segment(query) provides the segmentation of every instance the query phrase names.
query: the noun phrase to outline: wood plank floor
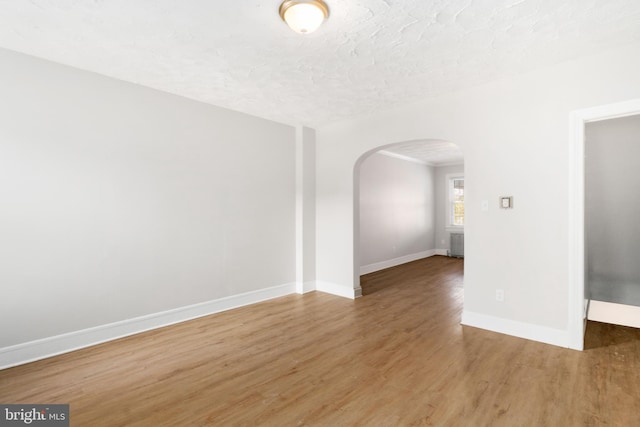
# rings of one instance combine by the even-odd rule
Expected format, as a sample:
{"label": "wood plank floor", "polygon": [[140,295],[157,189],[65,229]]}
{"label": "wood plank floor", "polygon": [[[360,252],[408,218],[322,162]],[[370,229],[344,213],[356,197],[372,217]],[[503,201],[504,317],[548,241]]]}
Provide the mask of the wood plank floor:
{"label": "wood plank floor", "polygon": [[636,426],[640,421],[640,330],[598,323],[588,324],[586,351],[578,352],[459,325],[463,297],[461,260],[442,257],[433,257],[363,276],[364,297],[353,301],[317,292],[302,296],[293,295],[191,321],[0,372],[0,403],[70,403],[72,426],[427,426]]}

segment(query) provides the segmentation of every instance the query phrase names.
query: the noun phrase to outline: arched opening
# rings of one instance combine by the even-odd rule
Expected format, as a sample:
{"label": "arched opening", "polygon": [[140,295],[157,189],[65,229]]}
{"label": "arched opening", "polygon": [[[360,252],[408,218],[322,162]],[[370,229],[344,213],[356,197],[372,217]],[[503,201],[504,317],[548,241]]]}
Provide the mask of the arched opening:
{"label": "arched opening", "polygon": [[[354,166],[354,229],[354,281],[357,294],[361,294],[360,276],[420,259],[438,255],[464,257],[464,158],[461,150],[455,143],[437,139],[407,141],[383,145],[368,151],[359,157]],[[454,241],[455,248],[450,247]]]}

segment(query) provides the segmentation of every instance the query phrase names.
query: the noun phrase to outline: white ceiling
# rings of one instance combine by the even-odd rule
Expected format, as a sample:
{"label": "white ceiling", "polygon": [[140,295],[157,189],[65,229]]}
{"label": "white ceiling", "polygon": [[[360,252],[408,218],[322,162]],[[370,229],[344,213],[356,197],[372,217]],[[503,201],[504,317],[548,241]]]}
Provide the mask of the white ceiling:
{"label": "white ceiling", "polygon": [[395,144],[380,151],[383,154],[407,160],[416,160],[431,166],[442,166],[460,164],[464,162],[463,154],[456,144],[447,141],[435,140],[428,140],[426,141],[418,140],[416,141],[411,141]]}
{"label": "white ceiling", "polygon": [[316,32],[305,37],[288,29],[278,16],[278,0],[0,0],[0,46],[194,99],[286,123],[317,126],[482,83],[623,44],[640,41],[640,0],[327,0],[331,10],[329,20]]}

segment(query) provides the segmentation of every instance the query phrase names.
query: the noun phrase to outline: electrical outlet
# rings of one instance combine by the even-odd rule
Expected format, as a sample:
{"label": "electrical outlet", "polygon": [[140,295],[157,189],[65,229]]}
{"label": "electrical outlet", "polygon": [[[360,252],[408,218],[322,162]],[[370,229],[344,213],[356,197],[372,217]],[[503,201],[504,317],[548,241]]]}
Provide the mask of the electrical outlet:
{"label": "electrical outlet", "polygon": [[496,301],[501,302],[505,301],[504,300],[504,290],[500,289],[496,289],[495,297]]}

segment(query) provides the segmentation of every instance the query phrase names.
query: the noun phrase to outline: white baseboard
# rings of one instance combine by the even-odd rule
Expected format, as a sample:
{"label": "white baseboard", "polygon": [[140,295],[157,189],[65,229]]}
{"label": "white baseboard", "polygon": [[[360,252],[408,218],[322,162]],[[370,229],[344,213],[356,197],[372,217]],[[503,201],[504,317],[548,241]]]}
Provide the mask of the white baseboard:
{"label": "white baseboard", "polygon": [[435,255],[446,256],[448,255],[448,249],[435,249]]}
{"label": "white baseboard", "polygon": [[354,289],[354,298],[357,298],[362,297],[362,289],[359,285],[358,287]]}
{"label": "white baseboard", "polygon": [[407,255],[389,260],[384,261],[371,264],[360,267],[360,275],[368,274],[377,271],[392,267],[413,261],[425,258],[435,255],[437,250],[434,249]]}
{"label": "white baseboard", "polygon": [[588,309],[588,320],[596,321],[637,328],[640,328],[640,307],[615,303],[591,300]]}
{"label": "white baseboard", "polygon": [[296,292],[299,294],[304,294],[316,290],[316,282],[314,281],[308,281],[306,282],[297,282],[296,285]]}
{"label": "white baseboard", "polygon": [[461,324],[526,339],[545,343],[567,348],[570,347],[570,339],[568,331],[555,329],[547,327],[516,321],[467,311],[463,311]]}
{"label": "white baseboard", "polygon": [[352,287],[339,285],[334,283],[322,281],[316,281],[316,291],[324,292],[330,294],[347,298],[354,299],[362,295],[362,291],[359,286],[356,290]]}
{"label": "white baseboard", "polygon": [[282,285],[258,290],[152,314],[86,329],[28,342],[0,349],[0,370],[61,354],[135,334],[216,313],[295,293],[297,288],[295,282]]}

